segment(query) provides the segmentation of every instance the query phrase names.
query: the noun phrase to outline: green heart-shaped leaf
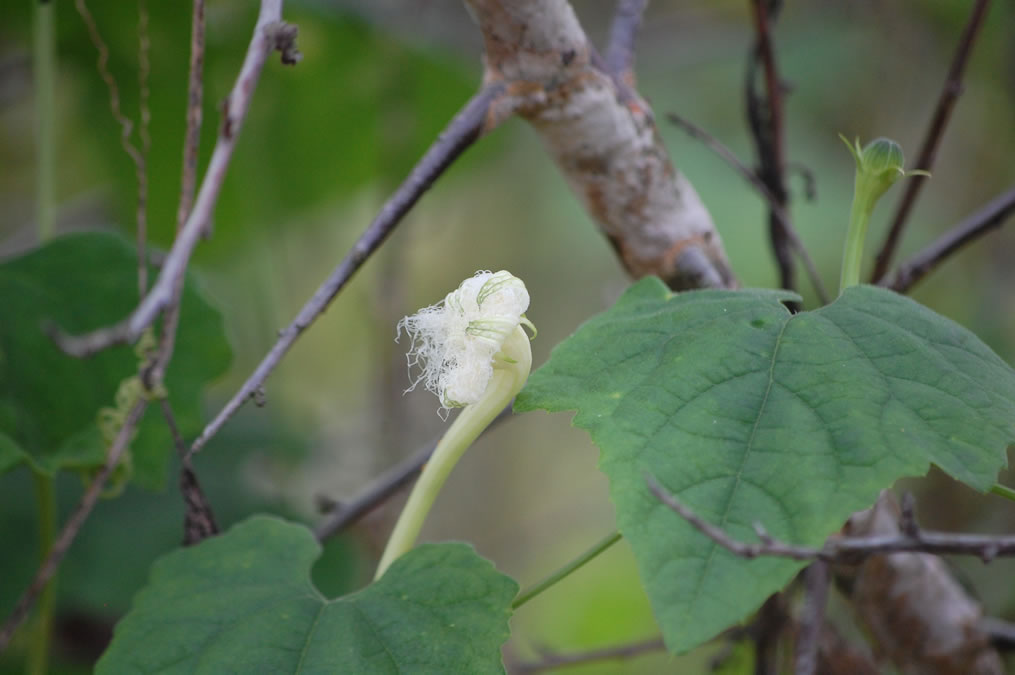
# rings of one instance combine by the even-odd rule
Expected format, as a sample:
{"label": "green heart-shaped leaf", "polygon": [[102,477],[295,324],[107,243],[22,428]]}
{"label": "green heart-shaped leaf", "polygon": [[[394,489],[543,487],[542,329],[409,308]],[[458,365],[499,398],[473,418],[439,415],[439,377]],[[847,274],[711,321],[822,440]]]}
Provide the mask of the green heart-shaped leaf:
{"label": "green heart-shaped leaf", "polygon": [[518,590],[516,582],[501,574],[464,543],[422,545],[398,559],[380,580],[356,593],[332,600],[323,597],[310,582],[310,570],[321,549],[307,528],[268,516],[256,516],[201,544],[166,555],[154,564],[150,584],[136,596],[132,610],[116,627],[112,643],[97,665],[96,673],[330,673],[503,673],[500,649],[509,634],[510,605]]}
{"label": "green heart-shaped leaf", "polygon": [[752,524],[761,522],[773,536],[798,544],[818,545],[854,511],[871,505],[878,492],[900,477],[924,474],[931,463],[979,490],[988,490],[1005,461],[1006,446],[1015,436],[1015,372],[969,331],[911,300],[869,285],[849,288],[837,301],[816,311],[791,315],[780,302],[797,298],[791,293],[760,291],[697,291],[673,295],[656,278],[639,281],[609,310],[589,321],[554,351],[548,363],[533,374],[516,402],[516,409],[578,410],[573,423],[588,430],[601,451],[601,467],[610,479],[620,529],[631,545],[670,650],[685,651],[743,618],[788,581],[802,564],[778,559],[739,560],[706,538],[651,496],[644,477],[649,474],[700,515],[742,541],[756,540]]}
{"label": "green heart-shaped leaf", "polygon": [[[138,303],[136,251],[116,234],[92,232],[63,236],[34,251],[0,264],[0,411],[0,435],[7,434],[8,442],[0,441],[0,472],[26,460],[35,470],[48,474],[64,468],[91,468],[105,461],[105,447],[96,422],[99,409],[112,406],[119,383],[137,373],[138,359],[130,347],[117,347],[83,360],[64,355],[43,332],[44,322],[51,322],[72,333],[81,333],[112,324],[126,316]],[[204,386],[227,369],[231,356],[220,316],[189,283],[184,293],[176,349],[165,379],[178,424],[184,436],[196,433],[202,424],[200,401]],[[135,482],[152,489],[163,486],[173,442],[161,416],[148,414],[131,446]]]}

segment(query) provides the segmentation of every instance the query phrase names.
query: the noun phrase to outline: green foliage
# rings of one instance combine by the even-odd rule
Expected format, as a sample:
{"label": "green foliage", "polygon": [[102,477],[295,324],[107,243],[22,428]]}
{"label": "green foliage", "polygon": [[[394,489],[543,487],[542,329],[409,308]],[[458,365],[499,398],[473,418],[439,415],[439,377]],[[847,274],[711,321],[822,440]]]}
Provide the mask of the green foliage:
{"label": "green foliage", "polygon": [[170,553],[154,565],[150,584],[137,595],[132,611],[117,625],[113,641],[95,672],[119,674],[157,672],[215,673],[228,672],[317,673],[503,672],[499,649],[508,636],[509,605],[519,588],[464,544],[421,545],[395,562],[382,578],[362,591],[329,601],[310,582],[310,568],[321,549],[307,528],[271,517],[256,516],[195,547]]}
{"label": "green foliage", "polygon": [[620,529],[632,547],[668,646],[677,652],[689,649],[743,618],[790,579],[801,564],[772,558],[744,561],[727,553],[658,502],[645,486],[648,473],[700,515],[742,540],[754,540],[753,523],[762,522],[772,535],[798,544],[817,545],[855,510],[869,506],[878,492],[900,477],[923,474],[932,463],[978,490],[988,490],[1005,461],[1006,444],[1015,437],[1015,372],[969,331],[912,301],[885,290],[867,286],[850,287],[836,302],[816,311],[791,315],[780,302],[796,298],[792,293],[765,291],[699,291],[673,295],[655,278],[635,284],[613,308],[589,321],[554,351],[548,363],[534,374],[516,402],[516,409],[578,410],[574,423],[588,430],[602,452],[601,467],[609,476]]}
{"label": "green foliage", "polygon": [[[478,73],[439,53],[407,46],[351,13],[296,2],[285,6],[285,20],[299,27],[298,45],[305,58],[295,67],[280,65],[277,53],[269,58],[254,96],[215,210],[215,234],[195,253],[200,260],[234,258],[237,249],[262,236],[275,236],[279,227],[305,227],[315,220],[304,216],[379,180],[386,190],[402,179],[450,118],[474,91]],[[181,150],[183,146],[191,20],[175,3],[148,3],[152,52],[150,105],[152,146],[148,157],[150,240],[167,246],[173,239],[179,198]],[[92,188],[97,177],[105,182],[120,221],[133,228],[137,189],[135,169],[120,146],[120,129],[109,113],[108,89],[96,72],[96,50],[71,6],[58,14],[61,63],[75,79],[77,108],[65,134],[76,139],[82,161],[93,169],[79,179]],[[233,0],[219,3],[208,19],[200,167],[206,166],[221,124],[221,105],[233,85],[257,19],[258,4]],[[88,5],[110,50],[109,69],[118,80],[124,113],[137,120],[137,15],[136,3],[94,2]],[[350,223],[355,230],[366,223]]]}
{"label": "green foliage", "polygon": [[[137,373],[138,357],[130,347],[113,348],[82,361],[65,355],[43,333],[43,323],[52,323],[75,334],[109,325],[125,317],[137,304],[137,265],[135,249],[116,235],[97,232],[64,236],[39,249],[0,265],[0,304],[4,309],[4,321],[0,323],[0,471],[24,462],[47,475],[61,469],[89,469],[104,462],[106,443],[100,431],[99,412],[107,421],[119,389]],[[184,294],[180,326],[174,358],[166,376],[166,384],[182,433],[195,434],[201,424],[200,395],[204,385],[225,371],[231,354],[224,335],[220,316],[189,284]],[[140,426],[132,447],[133,480],[152,489],[164,484],[172,443],[161,416],[149,414]]]}

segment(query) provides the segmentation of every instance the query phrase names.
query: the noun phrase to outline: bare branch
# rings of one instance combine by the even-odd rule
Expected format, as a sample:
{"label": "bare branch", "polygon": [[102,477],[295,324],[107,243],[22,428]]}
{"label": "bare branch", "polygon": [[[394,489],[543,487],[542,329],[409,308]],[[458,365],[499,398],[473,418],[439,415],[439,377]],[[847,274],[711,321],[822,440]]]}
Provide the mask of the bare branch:
{"label": "bare branch", "polygon": [[[434,451],[439,439],[435,439],[418,449],[398,464],[382,474],[351,500],[339,502],[325,520],[315,529],[315,536],[321,541],[340,532],[353,524],[414,480]],[[484,430],[479,437],[484,436],[492,429],[511,416],[511,407],[507,406]]]}
{"label": "bare branch", "polygon": [[505,99],[537,131],[551,157],[630,275],[636,278],[654,274],[675,290],[710,287],[731,288],[738,286],[712,218],[690,181],[675,168],[659,134],[650,105],[632,89],[614,77],[593,48],[567,0],[466,0],[484,36],[486,82],[504,82],[507,87]]}
{"label": "bare branch", "polygon": [[818,673],[819,653],[830,580],[829,565],[821,560],[811,564],[804,572],[805,599],[797,633],[794,669],[795,675],[813,675]]}
{"label": "bare branch", "polygon": [[262,387],[267,378],[298,338],[328,306],[353,275],[387,238],[405,215],[441,174],[487,130],[491,106],[504,90],[503,85],[496,84],[485,87],[472,97],[431,146],[367,228],[341,262],[307,302],[287,328],[281,332],[275,344],[248,379],[192,444],[189,455],[198,452],[234,413]]}
{"label": "bare branch", "polygon": [[915,530],[912,534],[903,533],[878,536],[851,537],[831,536],[821,549],[799,546],[780,541],[768,535],[760,523],[754,525],[760,541],[756,543],[746,543],[734,539],[720,528],[706,521],[668,492],[652,476],[647,476],[646,481],[651,492],[663,503],[674,511],[701,533],[736,556],[751,559],[764,556],[786,558],[801,561],[820,560],[832,563],[850,561],[877,554],[908,552],[967,555],[975,556],[987,563],[997,557],[1015,556],[1015,535],[982,535]]}
{"label": "bare branch", "polygon": [[662,638],[654,638],[649,640],[623,645],[582,652],[567,654],[549,654],[539,662],[517,664],[510,670],[514,673],[528,674],[604,661],[621,660],[633,658],[650,652],[665,650],[665,645]]}
{"label": "bare branch", "polygon": [[1013,186],[951,229],[922,251],[901,265],[890,278],[882,278],[878,283],[900,293],[905,293],[942,263],[968,243],[1001,226],[1008,217],[1015,213],[1015,186]]}
{"label": "bare branch", "polygon": [[234,87],[223,103],[220,133],[194,206],[164,262],[157,280],[149,293],[129,317],[118,324],[81,336],[69,336],[61,332],[55,332],[53,337],[62,350],[73,356],[84,357],[116,344],[135,341],[172,300],[174,287],[185,272],[191,255],[198,241],[207,230],[243,122],[259,77],[270,52],[279,46],[278,27],[281,23],[282,0],[262,0],[260,11],[251,42]]}
{"label": "bare branch", "polygon": [[[769,231],[774,255],[780,274],[780,286],[795,291],[795,269],[791,255],[792,241],[784,225],[788,219],[786,211],[788,200],[784,176],[785,164],[783,98],[782,85],[778,74],[771,33],[771,26],[780,3],[779,0],[750,0],[756,35],[756,43],[750,52],[746,76],[746,104],[749,127],[759,158],[759,177],[770,191],[785,217],[778,217],[772,209],[769,215]],[[756,73],[760,61],[765,83],[766,95],[762,99],[757,90]]]}
{"label": "bare branch", "polygon": [[780,221],[784,231],[803,262],[809,278],[821,303],[826,305],[829,301],[829,297],[814,262],[789,218],[785,209],[758,174],[747,166],[724,144],[700,127],[673,113],[667,113],[668,120],[695,138],[701,141],[729,164],[736,172],[740,174],[757,193],[767,202],[772,216]]}
{"label": "bare branch", "polygon": [[147,401],[142,399],[130,409],[121,428],[110,447],[105,462],[89,484],[74,511],[69,518],[38,569],[30,585],[22,594],[11,613],[0,628],[0,653],[7,647],[14,633],[26,618],[39,594],[43,591],[57,569],[95,505],[109,477],[125,451],[147,406]]}
{"label": "bare branch", "polygon": [[177,214],[177,231],[181,231],[190,213],[193,203],[196,186],[199,155],[200,135],[203,113],[203,68],[205,44],[205,0],[193,0],[190,57],[185,138],[183,148],[183,157],[180,199]]}
{"label": "bare branch", "polygon": [[635,41],[642,21],[642,15],[649,0],[619,0],[616,12],[611,25],[609,40],[605,57],[605,64],[609,71],[617,78],[629,86],[634,86]]}
{"label": "bare branch", "polygon": [[[991,0],[977,0],[972,8],[968,22],[964,28],[938,100],[936,108],[925,136],[914,169],[930,171],[933,166],[939,144],[951,115],[952,110],[963,89],[962,77]],[[875,266],[871,278],[873,282],[886,275],[911,210],[927,177],[916,175],[906,182],[905,191],[894,216],[891,227],[876,257]]]}

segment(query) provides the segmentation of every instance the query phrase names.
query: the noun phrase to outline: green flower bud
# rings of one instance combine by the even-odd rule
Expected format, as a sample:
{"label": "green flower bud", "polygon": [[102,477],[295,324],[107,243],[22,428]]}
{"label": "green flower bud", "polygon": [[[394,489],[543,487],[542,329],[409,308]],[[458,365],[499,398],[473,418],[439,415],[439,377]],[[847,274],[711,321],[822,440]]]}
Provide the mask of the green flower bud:
{"label": "green flower bud", "polygon": [[875,139],[862,148],[857,138],[852,145],[844,136],[839,135],[856,160],[856,188],[858,195],[862,198],[875,202],[901,177],[913,175],[931,175],[925,171],[914,170],[908,172],[904,170],[904,155],[900,146],[894,141],[883,137]]}
{"label": "green flower bud", "polygon": [[840,281],[840,293],[847,287],[858,284],[865,236],[868,224],[876,203],[893,184],[901,177],[916,175],[930,176],[928,172],[920,170],[905,171],[903,151],[897,143],[887,138],[877,138],[862,149],[857,138],[852,144],[840,133],[840,137],[849,149],[856,162],[854,197],[847,236]]}

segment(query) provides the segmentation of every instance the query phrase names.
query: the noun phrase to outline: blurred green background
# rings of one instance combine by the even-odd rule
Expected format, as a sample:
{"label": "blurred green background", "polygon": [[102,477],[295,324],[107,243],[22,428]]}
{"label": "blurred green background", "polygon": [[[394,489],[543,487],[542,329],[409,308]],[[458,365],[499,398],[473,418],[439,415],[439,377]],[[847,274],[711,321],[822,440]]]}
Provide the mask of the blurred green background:
{"label": "blurred green background", "polygon": [[[438,299],[477,269],[508,269],[527,281],[533,300],[528,315],[540,330],[533,347],[536,366],[584,319],[610,305],[629,281],[525,123],[514,119],[472,148],[437,184],[288,356],[267,384],[267,407],[247,406],[197,458],[196,467],[223,527],[262,509],[311,523],[319,520],[316,498],[349,499],[376,475],[442,431],[437,400],[420,391],[405,397],[404,347],[393,342],[396,320]],[[302,63],[286,69],[274,57],[262,76],[215,214],[214,236],[198,247],[193,266],[209,298],[222,311],[235,355],[230,370],[205,395],[210,416],[238,387],[480,80],[481,38],[459,1],[294,0],[286,4],[285,19],[298,25]],[[807,203],[800,178],[790,178],[794,220],[830,288],[835,288],[852,186],[853,162],[836,135],[895,138],[914,159],[971,3],[958,0],[787,2],[775,32],[778,60],[792,91],[786,102],[787,155],[817,176],[817,199]],[[514,418],[480,440],[451,477],[424,532],[425,539],[466,539],[526,587],[614,528],[605,478],[596,471],[597,451],[566,416],[535,413]],[[965,78],[965,88],[901,248],[905,258],[1015,181],[1015,3],[996,1],[990,11]],[[747,0],[653,1],[638,43],[639,88],[660,118],[670,111],[696,122],[752,162],[743,104],[744,71],[752,35]],[[85,671],[157,556],[180,544],[182,505],[173,482],[160,493],[128,488],[123,496],[99,504],[60,572],[57,672]],[[103,229],[132,234],[136,191],[133,166],[121,148],[91,43],[71,2],[58,2],[58,232]],[[518,612],[505,654],[509,664],[538,659],[541,651],[579,650],[653,637],[656,631],[629,553],[623,543]],[[24,0],[0,8],[0,257],[12,257],[36,245],[30,2]],[[150,2],[152,51],[150,242],[166,250],[171,242],[179,190],[190,26],[189,3]],[[1009,226],[972,245],[915,290],[914,297],[974,330],[1010,363],[1015,362],[1015,231]],[[678,167],[688,175],[714,216],[737,274],[747,286],[772,286],[777,278],[767,242],[764,205],[712,151],[660,121],[661,130]],[[218,125],[218,106],[232,84],[256,18],[256,3],[218,0],[208,3],[202,167],[211,151]],[[26,469],[0,476],[0,613],[5,616],[35,569],[34,501]],[[933,476],[903,486],[918,492],[923,522],[928,526],[998,532],[1015,528],[1015,506]],[[329,545],[315,572],[323,590],[336,594],[365,585],[402,501],[395,499]],[[119,0],[91,0],[129,116],[137,117],[137,5]],[[956,561],[959,576],[984,602],[988,613],[1015,620],[1011,562]],[[680,660],[660,654],[568,672],[700,672],[717,648],[710,645]],[[602,46],[613,3],[575,2],[589,37]],[[894,188],[878,211],[869,244],[876,247],[901,188]],[[68,511],[81,493],[80,479],[59,480],[61,507]],[[19,673],[24,644],[16,641],[0,667]],[[803,292],[813,307],[813,295],[801,271]]]}

